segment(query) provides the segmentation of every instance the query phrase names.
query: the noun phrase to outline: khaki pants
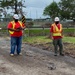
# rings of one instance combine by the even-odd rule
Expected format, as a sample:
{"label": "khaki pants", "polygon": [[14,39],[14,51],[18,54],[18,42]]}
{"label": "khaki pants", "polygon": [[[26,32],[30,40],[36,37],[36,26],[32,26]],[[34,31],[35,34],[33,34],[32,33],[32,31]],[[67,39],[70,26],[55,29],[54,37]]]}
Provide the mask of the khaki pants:
{"label": "khaki pants", "polygon": [[59,52],[61,55],[63,51],[63,47],[62,38],[58,39],[54,39],[53,41],[54,49],[55,54],[57,54],[59,48]]}

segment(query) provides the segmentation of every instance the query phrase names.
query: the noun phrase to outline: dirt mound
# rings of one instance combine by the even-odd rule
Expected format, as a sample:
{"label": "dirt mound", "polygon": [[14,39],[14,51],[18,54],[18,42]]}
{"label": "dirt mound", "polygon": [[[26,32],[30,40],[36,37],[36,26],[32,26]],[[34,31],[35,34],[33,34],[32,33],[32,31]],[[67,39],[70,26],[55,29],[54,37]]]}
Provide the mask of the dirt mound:
{"label": "dirt mound", "polygon": [[[63,43],[63,46],[64,46],[64,54],[72,57],[75,58],[75,44],[72,43],[67,43],[67,42]],[[53,44],[51,42],[45,43],[44,44],[37,44],[36,42],[35,44],[30,44],[31,46],[37,47],[43,49],[43,50],[53,51],[54,50]],[[28,44],[29,44],[29,43]]]}

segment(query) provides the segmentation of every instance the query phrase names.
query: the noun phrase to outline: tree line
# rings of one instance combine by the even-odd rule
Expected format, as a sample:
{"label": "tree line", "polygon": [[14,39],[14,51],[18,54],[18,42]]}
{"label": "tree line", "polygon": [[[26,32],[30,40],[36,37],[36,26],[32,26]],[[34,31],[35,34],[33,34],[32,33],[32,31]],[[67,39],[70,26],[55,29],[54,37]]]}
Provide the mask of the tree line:
{"label": "tree line", "polygon": [[75,19],[75,0],[60,0],[59,4],[58,2],[57,4],[54,0],[52,3],[45,7],[43,14],[43,15],[47,15],[51,17],[53,19],[55,19],[53,18],[57,16],[60,17],[61,20],[69,19],[73,19],[71,20]]}
{"label": "tree line", "polygon": [[[55,19],[53,18],[57,16],[60,17],[61,20],[68,19],[75,19],[75,0],[60,0],[57,4],[57,2],[53,0],[53,2],[49,4],[49,5],[44,8],[43,14],[44,16],[48,16],[53,19]],[[8,10],[13,10],[12,13],[17,13],[22,15],[23,13],[25,16],[25,10],[24,13],[22,9],[26,7],[25,4],[25,0],[0,0],[0,16],[1,18],[1,13],[6,17],[7,16],[11,16],[11,11],[8,15]]]}

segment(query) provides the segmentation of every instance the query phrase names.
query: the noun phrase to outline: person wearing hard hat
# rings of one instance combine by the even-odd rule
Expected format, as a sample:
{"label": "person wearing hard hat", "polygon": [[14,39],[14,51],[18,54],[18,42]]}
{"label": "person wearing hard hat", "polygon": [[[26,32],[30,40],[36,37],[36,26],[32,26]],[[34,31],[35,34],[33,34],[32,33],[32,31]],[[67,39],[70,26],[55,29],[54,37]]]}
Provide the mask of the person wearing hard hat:
{"label": "person wearing hard hat", "polygon": [[23,24],[20,20],[19,22],[19,18],[18,14],[14,14],[13,19],[13,21],[9,22],[8,26],[7,27],[8,30],[10,34],[11,40],[11,46],[10,55],[13,56],[14,56],[15,52],[15,48],[18,55],[19,55],[23,54],[21,52],[22,38],[23,33],[22,32],[25,28],[26,27],[25,24]]}
{"label": "person wearing hard hat", "polygon": [[[62,30],[62,24],[59,23],[60,19],[59,21],[59,17],[55,17],[54,22],[51,26],[50,33],[51,31],[51,39],[53,40],[54,50],[54,54],[55,52],[54,56],[57,56],[58,54],[58,49],[59,49],[59,54],[62,56],[64,56],[63,52],[63,48],[62,37],[63,37]],[[59,48],[58,48],[58,47],[59,47]]]}

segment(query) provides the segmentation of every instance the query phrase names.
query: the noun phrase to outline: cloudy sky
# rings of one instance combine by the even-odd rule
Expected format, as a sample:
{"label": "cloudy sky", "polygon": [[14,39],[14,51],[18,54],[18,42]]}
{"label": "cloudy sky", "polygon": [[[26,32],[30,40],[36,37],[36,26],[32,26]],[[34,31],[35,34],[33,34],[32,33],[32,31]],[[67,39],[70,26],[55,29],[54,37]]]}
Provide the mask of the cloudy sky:
{"label": "cloudy sky", "polygon": [[[25,2],[26,8],[24,9],[26,12],[26,17],[29,18],[34,18],[32,19],[39,18],[44,18],[43,13],[44,8],[48,5],[53,2],[53,0],[25,0]],[[61,0],[54,0],[54,1],[59,2]]]}

